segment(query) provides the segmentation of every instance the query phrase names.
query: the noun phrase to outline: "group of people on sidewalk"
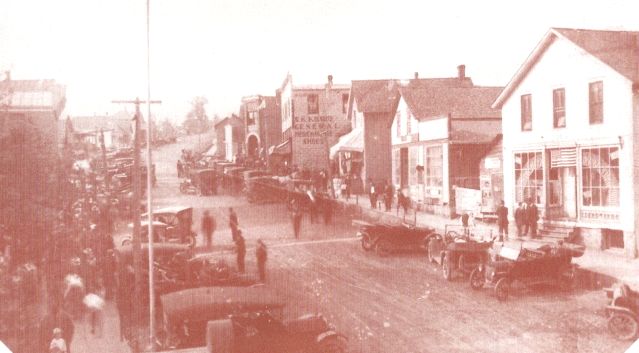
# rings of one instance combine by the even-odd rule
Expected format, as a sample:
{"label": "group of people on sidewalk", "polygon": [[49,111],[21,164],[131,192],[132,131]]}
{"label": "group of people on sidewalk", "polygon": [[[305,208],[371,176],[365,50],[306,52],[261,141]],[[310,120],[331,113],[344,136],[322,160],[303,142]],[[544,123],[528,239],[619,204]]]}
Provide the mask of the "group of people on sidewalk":
{"label": "group of people on sidewalk", "polygon": [[[517,230],[517,236],[520,237],[530,236],[532,238],[538,238],[537,229],[537,222],[539,219],[539,215],[538,208],[531,197],[524,202],[519,202],[517,207],[514,212],[514,217]],[[498,228],[498,233],[500,241],[503,241],[504,237],[508,238],[508,209],[502,199],[496,211],[498,220],[497,221],[499,229]]]}
{"label": "group of people on sidewalk", "polygon": [[[238,217],[232,206],[229,209],[229,227],[231,230],[232,239],[235,244],[236,259],[238,272],[245,273],[246,242],[239,225]],[[216,227],[216,223],[215,219],[208,210],[205,210],[201,222],[201,228],[206,244],[207,249],[212,249],[213,245],[213,237]],[[257,239],[256,255],[259,279],[263,283],[266,279],[267,247],[261,239]]]}

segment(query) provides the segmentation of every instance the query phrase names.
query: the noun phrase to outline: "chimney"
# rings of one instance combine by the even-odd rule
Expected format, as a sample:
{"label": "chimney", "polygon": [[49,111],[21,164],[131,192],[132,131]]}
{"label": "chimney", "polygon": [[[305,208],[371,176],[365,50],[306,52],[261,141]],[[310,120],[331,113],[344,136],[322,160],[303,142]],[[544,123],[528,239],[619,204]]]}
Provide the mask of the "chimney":
{"label": "chimney", "polygon": [[462,64],[462,65],[457,66],[458,72],[458,77],[461,81],[462,80],[466,78],[465,73],[465,65]]}
{"label": "chimney", "polygon": [[418,72],[414,72],[414,79],[419,79],[419,73]]}

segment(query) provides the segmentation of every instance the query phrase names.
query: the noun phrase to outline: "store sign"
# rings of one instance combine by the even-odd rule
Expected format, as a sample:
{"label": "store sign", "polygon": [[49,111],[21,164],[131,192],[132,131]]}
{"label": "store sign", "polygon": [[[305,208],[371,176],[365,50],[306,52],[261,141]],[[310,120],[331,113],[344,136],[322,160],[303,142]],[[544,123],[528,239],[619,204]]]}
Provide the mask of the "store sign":
{"label": "store sign", "polygon": [[295,117],[293,125],[293,136],[304,145],[320,145],[324,144],[324,134],[328,131],[329,136],[333,135],[337,128],[337,124],[334,116],[303,116],[299,117]]}

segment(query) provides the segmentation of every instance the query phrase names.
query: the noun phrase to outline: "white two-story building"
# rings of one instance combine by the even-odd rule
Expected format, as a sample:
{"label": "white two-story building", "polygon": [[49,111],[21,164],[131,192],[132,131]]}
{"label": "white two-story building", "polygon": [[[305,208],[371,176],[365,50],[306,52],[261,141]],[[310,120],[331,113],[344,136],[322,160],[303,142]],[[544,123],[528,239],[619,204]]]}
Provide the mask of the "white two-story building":
{"label": "white two-story building", "polygon": [[562,228],[579,235],[588,247],[599,249],[610,249],[636,258],[639,196],[639,144],[634,141],[639,132],[639,33],[633,32],[586,30],[551,28],[543,38],[495,101],[492,107],[502,109],[503,127],[504,195],[507,206],[513,208],[520,202],[532,200],[539,206],[542,226],[548,229]]}

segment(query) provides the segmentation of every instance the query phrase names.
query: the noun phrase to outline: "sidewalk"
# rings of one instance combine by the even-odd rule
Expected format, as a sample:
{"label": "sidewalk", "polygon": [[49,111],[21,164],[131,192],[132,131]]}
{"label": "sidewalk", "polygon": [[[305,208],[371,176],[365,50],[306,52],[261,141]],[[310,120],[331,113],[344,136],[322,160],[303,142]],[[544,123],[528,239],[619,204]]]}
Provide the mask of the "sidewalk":
{"label": "sidewalk", "polygon": [[[584,255],[578,258],[574,258],[573,262],[577,264],[581,270],[588,272],[586,280],[590,282],[587,286],[594,287],[608,286],[617,281],[624,282],[639,290],[639,259],[628,259],[622,254],[600,250],[586,249]],[[396,211],[396,205],[388,212],[378,209],[371,209],[369,200],[367,196],[361,196],[357,199],[352,196],[348,201],[342,198],[336,201],[356,208],[355,216],[367,221],[378,221],[390,223],[395,223],[403,221],[403,210]],[[448,230],[456,230],[459,234],[461,227],[461,222],[459,218],[449,219],[443,216],[436,215],[410,209],[407,213],[405,219],[406,223],[412,224],[416,221],[417,225],[431,227],[443,234],[448,225]],[[511,247],[536,247],[551,240],[533,239],[528,237],[516,238],[517,231],[515,225],[511,223],[508,231],[510,238],[504,242]],[[498,234],[498,225],[475,220],[475,225],[471,229],[471,233],[485,237]]]}

